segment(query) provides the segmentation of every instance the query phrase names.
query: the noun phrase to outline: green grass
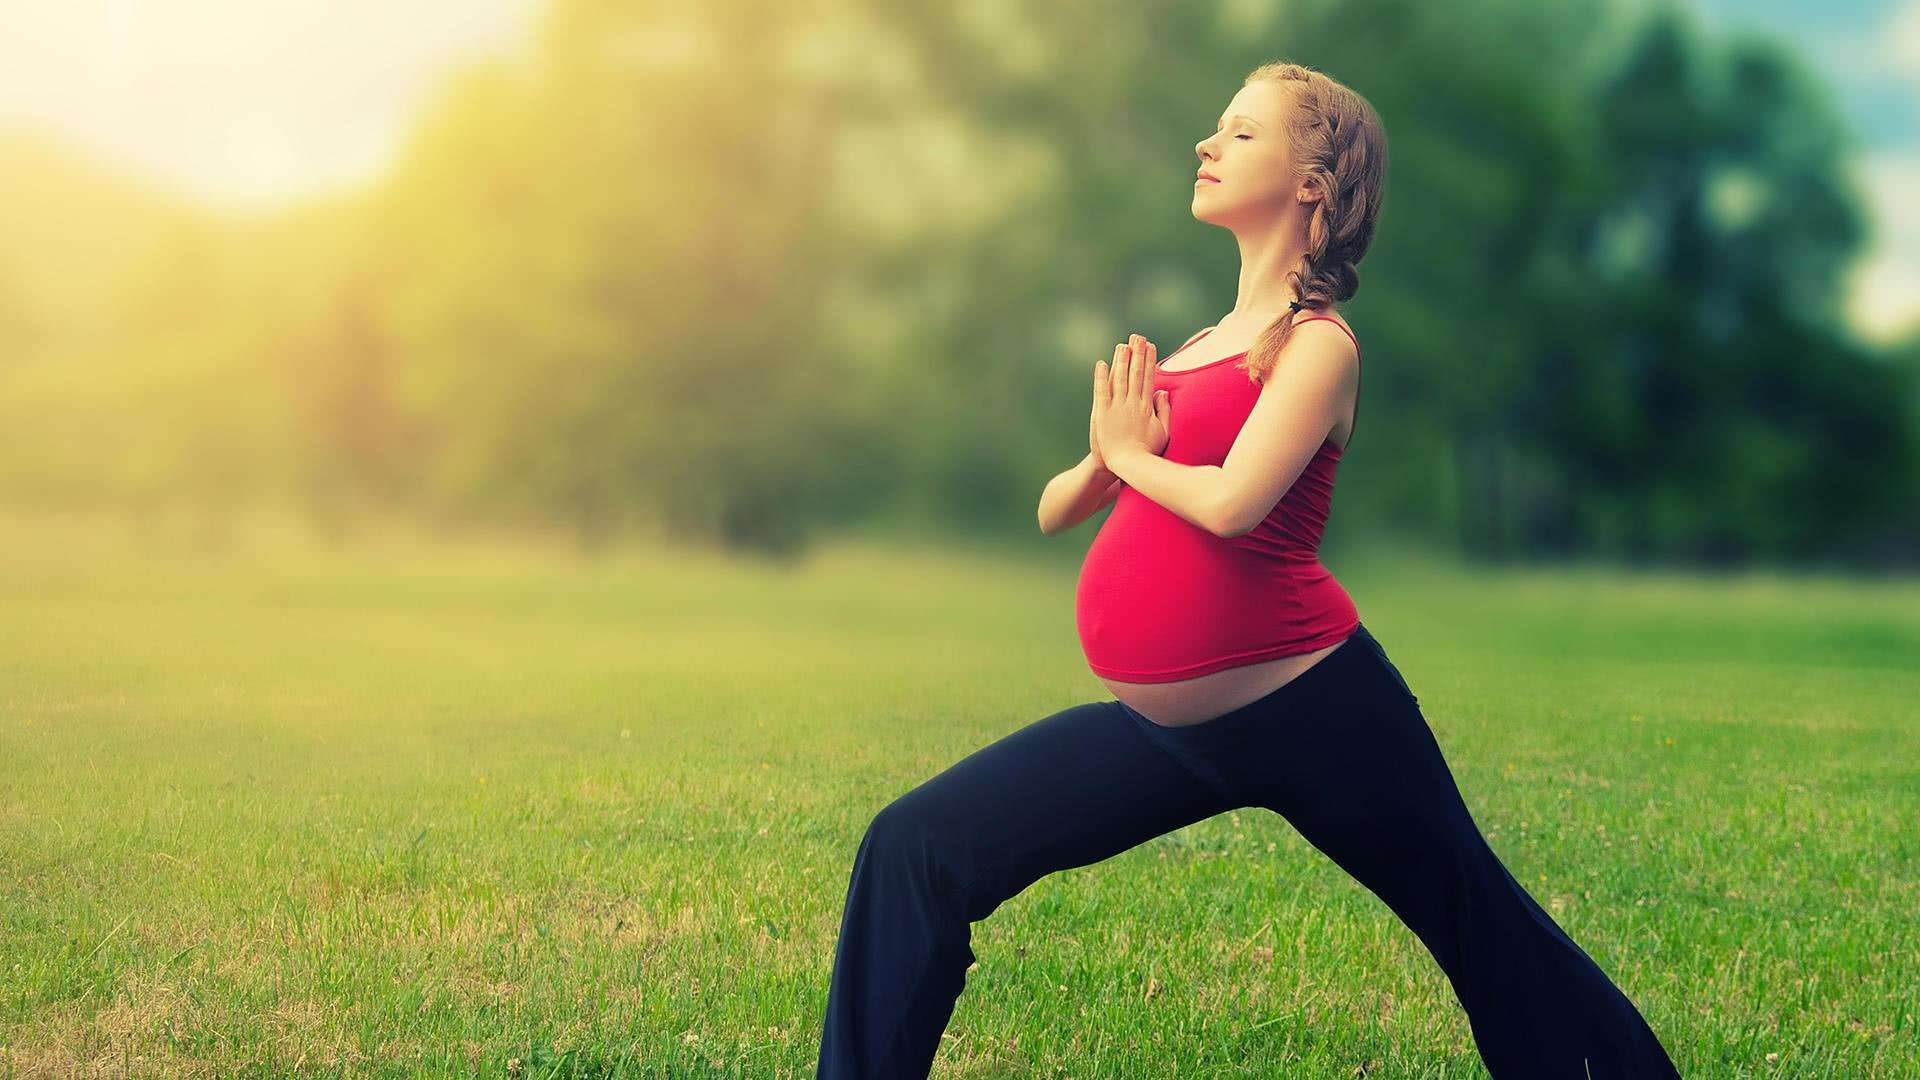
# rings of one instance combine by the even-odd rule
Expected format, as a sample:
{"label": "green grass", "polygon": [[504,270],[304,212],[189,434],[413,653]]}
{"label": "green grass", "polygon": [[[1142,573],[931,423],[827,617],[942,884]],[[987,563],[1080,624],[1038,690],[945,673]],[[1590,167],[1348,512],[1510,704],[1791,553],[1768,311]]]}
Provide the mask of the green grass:
{"label": "green grass", "polygon": [[[840,542],[791,571],[658,547],[585,563],[530,541],[436,546],[393,533],[339,554],[265,540],[213,558],[140,535],[24,518],[0,528],[0,1076],[504,1075],[539,1076],[810,1076],[852,850],[876,809],[974,748],[1062,707],[1107,696],[1080,661],[1071,617],[1076,530],[1049,561]],[[1910,1077],[1920,1074],[1920,737],[1920,585],[1884,581],[1540,570],[1474,575],[1385,552],[1328,560],[1419,697],[1481,825],[1515,874],[1635,1000],[1689,1077]],[[1225,814],[1035,885],[973,928],[978,958],[934,1067],[941,1077],[1484,1076],[1446,981],[1411,932],[1272,813]]]}

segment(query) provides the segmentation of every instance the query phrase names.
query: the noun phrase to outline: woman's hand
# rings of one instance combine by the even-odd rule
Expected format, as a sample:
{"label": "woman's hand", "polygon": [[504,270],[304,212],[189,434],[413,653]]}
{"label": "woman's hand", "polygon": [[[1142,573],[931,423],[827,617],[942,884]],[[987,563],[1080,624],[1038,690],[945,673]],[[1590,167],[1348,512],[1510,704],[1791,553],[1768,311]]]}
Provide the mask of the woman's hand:
{"label": "woman's hand", "polygon": [[1111,368],[1104,360],[1095,364],[1091,443],[1095,457],[1111,473],[1112,462],[1131,453],[1161,454],[1168,440],[1167,393],[1153,389],[1156,349],[1152,343],[1135,333],[1126,344],[1117,345]]}
{"label": "woman's hand", "polygon": [[[1090,415],[1090,453],[1093,464],[1096,469],[1108,474],[1109,480],[1115,478],[1105,462],[1100,447],[1097,432],[1097,423],[1098,407],[1096,398],[1095,408]],[[1167,431],[1157,411],[1154,418],[1152,435],[1149,439],[1149,446],[1155,454],[1161,453],[1168,439]]]}

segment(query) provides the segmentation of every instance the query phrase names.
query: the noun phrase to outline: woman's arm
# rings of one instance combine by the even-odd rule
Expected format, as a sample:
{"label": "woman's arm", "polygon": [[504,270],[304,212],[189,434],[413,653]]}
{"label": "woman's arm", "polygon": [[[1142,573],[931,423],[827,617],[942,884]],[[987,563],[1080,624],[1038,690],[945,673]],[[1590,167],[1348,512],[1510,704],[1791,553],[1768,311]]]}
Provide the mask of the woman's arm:
{"label": "woman's arm", "polygon": [[1049,536],[1071,529],[1115,499],[1123,483],[1108,469],[1096,463],[1091,452],[1078,463],[1053,477],[1043,490],[1038,509],[1038,519],[1041,532]]}
{"label": "woman's arm", "polygon": [[[1259,526],[1306,468],[1337,422],[1343,402],[1350,402],[1358,390],[1357,353],[1346,335],[1333,327],[1310,328],[1330,320],[1315,320],[1296,332],[1260,389],[1254,405],[1220,465],[1186,465],[1167,460],[1136,440],[1109,447],[1102,439],[1103,463],[1138,493],[1194,525],[1223,538],[1236,538]],[[1137,389],[1148,386],[1130,366],[1121,370],[1129,400],[1138,411]]]}

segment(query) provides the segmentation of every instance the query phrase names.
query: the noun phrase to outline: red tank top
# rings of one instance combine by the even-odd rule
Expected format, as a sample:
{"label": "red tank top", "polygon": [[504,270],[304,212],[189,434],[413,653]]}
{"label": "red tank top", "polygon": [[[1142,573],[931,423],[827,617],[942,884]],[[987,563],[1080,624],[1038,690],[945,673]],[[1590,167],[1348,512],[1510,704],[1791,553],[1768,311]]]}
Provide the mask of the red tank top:
{"label": "red tank top", "polygon": [[[1328,438],[1262,522],[1241,537],[1223,538],[1193,524],[1124,485],[1084,558],[1076,589],[1076,622],[1086,660],[1096,675],[1124,682],[1171,682],[1321,648],[1345,639],[1360,623],[1350,596],[1317,557],[1330,506],[1335,469],[1343,450]],[[1262,389],[1235,364],[1243,353],[1179,372],[1155,368],[1154,387],[1169,392],[1170,422],[1164,458],[1186,465],[1221,465]]]}

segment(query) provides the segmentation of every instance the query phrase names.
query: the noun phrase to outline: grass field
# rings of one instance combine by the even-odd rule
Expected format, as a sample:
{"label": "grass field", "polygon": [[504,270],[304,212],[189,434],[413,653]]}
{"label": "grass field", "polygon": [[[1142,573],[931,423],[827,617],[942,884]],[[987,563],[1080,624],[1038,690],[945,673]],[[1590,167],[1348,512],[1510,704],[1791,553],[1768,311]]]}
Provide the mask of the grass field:
{"label": "grass field", "polygon": [[[1081,663],[1071,617],[1077,533],[1058,538],[1059,561],[839,542],[791,571],[663,548],[584,562],[535,543],[499,541],[438,546],[394,533],[338,553],[269,538],[216,557],[75,523],[20,518],[0,526],[0,1076],[810,1076],[851,856],[880,806],[982,744],[1067,705],[1108,696]],[[1383,552],[1328,560],[1415,691],[1484,830],[1512,871],[1635,1000],[1688,1077],[1920,1077],[1920,584],[1772,576],[1719,579],[1570,569],[1469,574]],[[978,957],[935,1065],[936,1077],[1482,1077],[1466,1024],[1437,965],[1386,908],[1265,810],[1216,816],[1097,865],[1047,877],[973,928]]]}

